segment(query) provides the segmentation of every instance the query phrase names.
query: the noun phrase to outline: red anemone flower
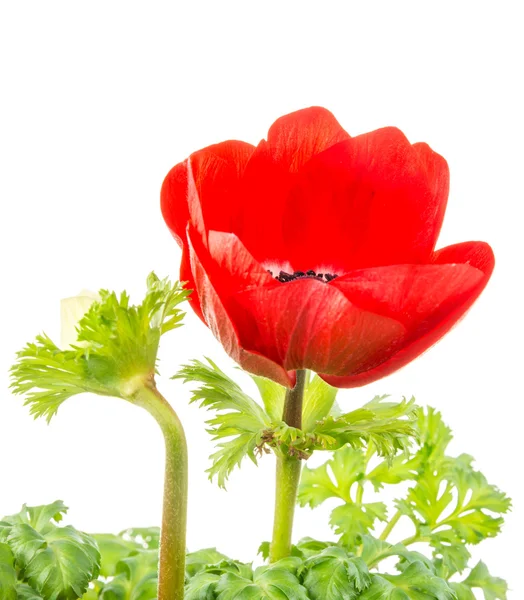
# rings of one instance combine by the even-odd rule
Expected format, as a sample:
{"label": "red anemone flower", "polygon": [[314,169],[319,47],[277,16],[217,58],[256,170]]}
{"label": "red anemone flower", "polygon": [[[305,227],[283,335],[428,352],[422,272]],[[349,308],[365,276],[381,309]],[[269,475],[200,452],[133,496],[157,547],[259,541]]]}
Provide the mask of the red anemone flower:
{"label": "red anemone flower", "polygon": [[193,308],[220,341],[230,356],[247,370],[292,388],[296,369],[311,369],[335,387],[353,387],[369,383],[400,369],[435,343],[456,323],[484,289],[494,267],[494,255],[485,242],[466,242],[434,250],[443,220],[449,188],[448,163],[425,143],[410,144],[399,129],[388,127],[351,138],[328,110],[314,106],[282,117],[271,126],[266,139],[255,146],[239,141],[227,141],[199,150],[170,171],[162,186],[161,203],[164,219],[182,249],[181,279],[194,291],[190,298]]}

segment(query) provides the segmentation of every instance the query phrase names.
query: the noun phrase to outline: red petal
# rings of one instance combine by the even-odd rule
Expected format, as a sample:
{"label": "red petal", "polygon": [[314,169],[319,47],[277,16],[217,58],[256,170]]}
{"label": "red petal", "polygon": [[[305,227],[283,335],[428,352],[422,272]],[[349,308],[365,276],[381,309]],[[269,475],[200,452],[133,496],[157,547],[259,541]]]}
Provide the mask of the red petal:
{"label": "red petal", "polygon": [[[190,217],[196,222],[204,218],[206,228],[230,231],[233,222],[237,217],[241,202],[238,185],[246,164],[254,149],[252,145],[239,141],[227,141],[203,149],[193,153],[189,159],[177,165],[169,172],[164,181],[161,192],[161,208],[166,223],[181,245],[184,243],[186,226]],[[199,225],[200,230],[204,224]]]}
{"label": "red petal", "polygon": [[208,236],[208,243],[209,255],[213,262],[213,273],[217,275],[217,288],[220,288],[220,293],[230,294],[235,293],[239,290],[262,286],[277,287],[281,285],[253,257],[235,234],[215,231],[209,231]]}
{"label": "red petal", "polygon": [[217,269],[204,245],[197,234],[188,231],[188,238],[191,261],[191,266],[196,288],[206,323],[227,352],[241,367],[250,372],[273,380],[287,387],[293,387],[295,382],[294,373],[287,373],[285,369],[268,358],[256,352],[246,350],[240,346],[238,334],[221,299],[218,294],[208,272],[212,273]]}
{"label": "red petal", "polygon": [[314,156],[341,141],[350,138],[328,110],[317,107],[313,107],[289,114],[278,119],[270,128],[267,141],[262,141],[252,155],[245,169],[241,194],[244,201],[241,213],[241,219],[235,229],[249,250],[258,261],[287,260],[289,252],[285,245],[283,235],[283,221],[286,204],[291,188],[294,184],[296,171]]}
{"label": "red petal", "polygon": [[349,134],[344,130],[330,111],[321,107],[312,107],[297,111],[281,117],[270,127],[267,140],[272,158],[279,163],[289,172],[295,172],[314,156],[339,142],[350,138]]}
{"label": "red petal", "polygon": [[381,265],[426,262],[435,245],[442,223],[448,194],[449,178],[447,162],[425,144],[410,145],[402,132],[394,128],[385,128],[344,141],[313,157],[301,170],[295,186],[290,193],[283,219],[284,227],[283,236],[291,253],[289,258],[295,270],[312,270],[342,273],[357,268]]}
{"label": "red petal", "polygon": [[305,278],[276,286],[249,289],[239,293],[234,297],[230,313],[239,333],[240,341],[244,348],[261,353],[289,370],[308,368],[315,371],[340,375],[360,369],[363,364],[373,366],[382,362],[393,352],[404,336],[406,330],[398,321],[362,310],[352,304],[336,289],[315,279]]}
{"label": "red petal", "polygon": [[163,182],[161,190],[161,209],[163,217],[168,227],[181,247],[184,245],[186,228],[189,218],[189,214],[187,202],[187,175],[186,162],[178,164],[170,170]]}
{"label": "red petal", "polygon": [[189,304],[200,319],[205,323],[205,320],[202,312],[194,278],[191,269],[189,249],[186,242],[182,249],[182,256],[180,270],[180,281],[184,283],[184,288],[192,291],[188,299]]}
{"label": "red petal", "polygon": [[365,271],[336,280],[332,283],[358,304],[391,316],[396,315],[408,328],[407,343],[393,356],[377,367],[358,374],[345,377],[333,377],[329,375],[320,375],[329,383],[337,387],[352,387],[361,386],[386,376],[406,365],[432,346],[450,330],[474,303],[488,282],[494,265],[494,255],[489,245],[482,242],[466,242],[439,250],[432,257],[433,264],[425,266],[401,265],[382,269],[391,271],[390,276],[386,277],[384,271],[378,280],[378,269]]}

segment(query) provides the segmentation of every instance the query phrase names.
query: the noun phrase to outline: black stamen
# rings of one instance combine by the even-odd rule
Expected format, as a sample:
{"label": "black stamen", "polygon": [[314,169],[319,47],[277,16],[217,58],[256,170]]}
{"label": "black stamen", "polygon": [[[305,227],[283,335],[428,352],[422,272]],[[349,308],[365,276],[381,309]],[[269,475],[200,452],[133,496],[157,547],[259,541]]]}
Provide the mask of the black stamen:
{"label": "black stamen", "polygon": [[[309,270],[305,272],[301,271],[296,271],[293,273],[288,273],[281,270],[275,279],[283,283],[289,282],[301,278],[313,278],[322,281],[329,282],[339,276],[337,274],[323,273],[317,273],[313,270]],[[270,270],[266,271],[273,276],[273,272]]]}

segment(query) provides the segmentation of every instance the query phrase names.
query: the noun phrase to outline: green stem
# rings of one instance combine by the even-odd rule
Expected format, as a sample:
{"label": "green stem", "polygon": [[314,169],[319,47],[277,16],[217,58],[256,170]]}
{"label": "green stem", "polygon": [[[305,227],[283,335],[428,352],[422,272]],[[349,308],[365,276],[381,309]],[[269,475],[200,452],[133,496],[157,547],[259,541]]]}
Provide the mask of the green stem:
{"label": "green stem", "polygon": [[385,541],[391,533],[393,529],[396,525],[400,519],[402,515],[400,511],[397,511],[396,513],[386,526],[379,538],[381,540]]}
{"label": "green stem", "polygon": [[139,387],[133,397],[132,401],[147,410],[156,420],[164,435],[166,452],[163,507],[159,562],[158,600],[183,600],[184,594],[187,504],[188,478],[188,467],[187,446],[184,431],[179,419],[174,410],[156,388],[154,381],[149,381],[144,385]]}
{"label": "green stem", "polygon": [[416,534],[403,540],[399,543],[405,546],[408,546],[415,543],[420,542],[427,542],[431,539],[430,538],[426,536],[426,537]]}
{"label": "green stem", "polygon": [[270,550],[270,562],[275,562],[290,555],[293,523],[298,486],[300,480],[301,466],[301,462],[298,458],[292,457],[283,457],[279,456],[277,459],[276,482],[275,508],[273,534]]}
{"label": "green stem", "polygon": [[[293,456],[277,456],[276,484],[274,521],[272,542],[270,548],[270,561],[275,562],[290,555],[294,514],[301,469],[301,460]],[[306,382],[306,370],[297,370],[296,375],[296,383],[294,388],[287,391],[283,411],[283,421],[291,427],[300,429],[302,425],[302,415],[303,399]]]}
{"label": "green stem", "polygon": [[356,494],[356,498],[355,502],[358,506],[362,504],[364,488],[363,484],[359,481]]}

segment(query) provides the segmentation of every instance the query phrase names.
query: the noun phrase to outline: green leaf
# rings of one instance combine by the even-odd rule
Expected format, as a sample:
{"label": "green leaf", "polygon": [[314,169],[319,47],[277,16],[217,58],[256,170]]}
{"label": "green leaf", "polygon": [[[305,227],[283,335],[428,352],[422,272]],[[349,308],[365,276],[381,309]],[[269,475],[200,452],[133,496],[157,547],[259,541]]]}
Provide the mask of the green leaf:
{"label": "green leaf", "polygon": [[491,576],[487,567],[481,560],[471,571],[467,578],[463,582],[463,584],[471,588],[477,588],[482,590],[484,595],[485,600],[507,600],[507,592],[508,588],[507,584],[503,579]]}
{"label": "green leaf", "polygon": [[344,600],[352,600],[358,597],[360,593],[370,585],[370,576],[365,562],[359,557],[352,556],[345,549],[338,547],[330,547],[325,549],[319,554],[306,560],[300,571],[300,575],[304,585],[307,589],[311,600],[324,600],[328,598]]}
{"label": "green leaf", "polygon": [[307,590],[301,585],[297,577],[285,568],[279,568],[277,562],[269,568],[259,568],[255,572],[252,580],[230,573],[222,575],[215,588],[217,600],[308,600]]}
{"label": "green leaf", "polygon": [[371,576],[371,585],[359,596],[359,600],[456,600],[455,593],[444,579],[438,577],[419,562],[413,562],[401,575],[388,575],[384,574]]}
{"label": "green leaf", "polygon": [[288,571],[294,575],[298,575],[298,572],[303,563],[303,559],[297,555],[293,556],[293,555],[281,559],[274,563],[268,565],[264,565],[257,568],[254,573],[255,578],[260,576],[264,571],[269,570],[275,570],[275,569]]}
{"label": "green leaf", "polygon": [[206,549],[194,553],[188,556],[190,566],[187,573],[193,573],[186,587],[184,596],[185,600],[213,600],[216,598],[215,589],[222,576],[227,573],[231,574],[250,581],[253,579],[253,571],[251,565],[228,559],[214,549]]}
{"label": "green leaf", "polygon": [[154,600],[157,596],[158,574],[158,552],[155,550],[141,550],[122,560],[116,565],[115,576],[112,580],[103,587],[99,596],[101,600]]}
{"label": "green leaf", "polygon": [[[295,558],[296,557],[304,560],[319,553],[326,548],[335,546],[335,542],[322,542],[309,537],[304,537],[296,545],[292,545],[290,555]],[[260,554],[264,560],[268,560],[270,553],[270,541],[266,541],[261,543],[258,550],[258,554]]]}
{"label": "green leaf", "polygon": [[366,475],[366,479],[371,482],[375,490],[378,491],[385,485],[397,484],[403,481],[412,480],[416,478],[417,473],[420,463],[419,457],[411,457],[406,453],[402,453],[392,458],[386,459],[382,461],[377,465]]}
{"label": "green leaf", "polygon": [[88,589],[84,595],[83,595],[81,600],[98,600],[103,588],[105,587],[105,582],[99,579],[98,580],[92,581],[89,585]]}
{"label": "green leaf", "polygon": [[40,595],[28,585],[23,583],[19,583],[16,588],[17,600],[43,600],[41,595]]}
{"label": "green leaf", "polygon": [[211,360],[207,359],[208,364],[195,360],[184,366],[174,378],[181,379],[185,382],[196,382],[200,384],[192,393],[191,402],[197,402],[202,407],[215,411],[216,415],[206,422],[214,441],[227,438],[229,439],[216,445],[220,449],[211,456],[212,465],[208,472],[211,479],[216,476],[220,487],[224,487],[227,479],[233,469],[247,456],[256,464],[256,453],[261,444],[263,432],[269,428],[271,423],[270,418],[259,404],[242,391],[240,387],[214,364]]}
{"label": "green leaf", "polygon": [[24,504],[20,512],[3,518],[0,522],[0,541],[6,541],[13,525],[27,524],[42,534],[54,528],[55,524],[60,522],[67,511],[67,508],[62,501],[58,500],[48,505],[42,505],[33,507],[29,507]]}
{"label": "green leaf", "polygon": [[456,596],[456,600],[476,600],[476,596],[472,591],[470,587],[462,583],[452,582],[448,582],[449,586],[454,592]]}
{"label": "green leaf", "polygon": [[219,552],[214,548],[206,548],[186,555],[186,571],[189,578],[194,576],[207,565],[213,565],[227,559],[228,557]]}
{"label": "green leaf", "polygon": [[326,548],[334,546],[333,542],[325,542],[319,541],[309,537],[305,537],[298,541],[295,547],[298,555],[305,559],[318,554]]}
{"label": "green leaf", "polygon": [[85,592],[90,581],[98,577],[100,565],[100,555],[95,540],[86,534],[78,531],[71,526],[61,527],[56,526],[67,509],[60,500],[51,504],[33,507],[23,506],[19,513],[4,518],[0,524],[0,539],[9,545],[14,557],[14,567],[22,573],[24,582],[29,584],[34,591],[51,600],[66,600],[79,597]]}
{"label": "green leaf", "polygon": [[387,510],[385,505],[379,502],[367,503],[358,502],[352,496],[352,487],[365,477],[366,465],[366,458],[361,450],[347,446],[334,453],[332,459],[315,469],[304,468],[302,475],[298,493],[298,501],[301,506],[309,505],[312,509],[330,498],[336,498],[344,501],[344,504],[336,508],[332,512],[330,522],[336,534],[341,536],[340,541],[344,546],[354,547],[358,537],[369,532],[374,527],[376,520],[385,521]]}
{"label": "green leaf", "polygon": [[27,524],[20,524],[11,526],[7,541],[13,551],[16,564],[24,573],[24,578],[32,588],[46,598],[53,599],[67,599],[81,597],[86,590],[90,581],[98,576],[100,557],[96,544],[93,539],[70,526],[47,528],[45,534],[40,533]]}
{"label": "green leaf", "polygon": [[363,407],[337,417],[329,416],[318,422],[310,433],[320,440],[316,447],[321,448],[329,445],[333,450],[348,444],[359,449],[365,445],[373,445],[380,456],[393,457],[398,450],[405,451],[410,447],[412,439],[417,435],[416,423],[418,414],[418,408],[412,399],[408,401],[404,399],[400,402],[385,402],[385,396],[375,398]]}
{"label": "green leaf", "polygon": [[418,453],[424,463],[435,463],[444,457],[448,446],[453,437],[450,428],[443,422],[441,414],[432,407],[427,407],[426,411],[419,411],[418,427],[420,438],[420,449]]}
{"label": "green leaf", "polygon": [[16,588],[17,578],[16,572],[14,566],[14,557],[12,552],[8,545],[0,542],[0,600],[17,600],[17,592]]}
{"label": "green leaf", "polygon": [[298,493],[298,501],[301,506],[309,505],[312,509],[329,498],[337,498],[349,503],[353,501],[350,494],[353,484],[364,477],[366,466],[365,456],[361,450],[346,446],[334,453],[331,459],[319,467],[314,469],[306,467],[303,470]]}
{"label": "green leaf", "polygon": [[302,430],[307,433],[314,430],[318,422],[329,415],[334,405],[338,389],[329,385],[316,374],[307,383],[304,395],[302,418]]}
{"label": "green leaf", "polygon": [[435,572],[434,566],[431,560],[418,552],[408,550],[405,546],[399,543],[393,545],[387,542],[373,537],[369,535],[361,535],[361,542],[362,546],[360,552],[361,558],[365,561],[369,568],[376,567],[381,561],[393,556],[398,556],[402,560],[397,566],[401,571],[406,569],[412,562],[422,562],[425,567],[430,571]]}
{"label": "green leaf", "polygon": [[92,534],[98,546],[101,557],[101,562],[100,575],[104,577],[110,577],[115,575],[117,563],[122,559],[128,556],[140,547],[132,541],[123,539],[121,536],[117,536],[113,534]]}
{"label": "green leaf", "polygon": [[504,493],[489,483],[481,473],[473,469],[471,456],[463,455],[456,458],[441,456],[426,463],[428,465],[420,471],[415,484],[408,492],[406,499],[397,502],[398,509],[413,521],[419,536],[433,545],[435,557],[441,557],[450,572],[462,571],[466,565],[470,555],[464,544],[476,544],[485,539],[497,535],[504,519],[491,513],[504,514],[510,507],[510,501]]}
{"label": "green leaf", "polygon": [[25,396],[31,412],[35,417],[44,417],[49,421],[64,401],[76,394],[87,392],[130,399],[135,391],[134,380],[154,376],[159,341],[162,334],[181,325],[183,314],[177,306],[187,298],[188,291],[182,289],[178,283],[172,284],[166,280],[159,280],[152,272],[147,281],[147,292],[142,304],[131,306],[128,295],[124,292],[119,295],[105,290],[100,291],[101,301],[93,303],[78,325],[78,345],[70,349],[60,349],[44,333],[17,354],[18,360],[11,369],[12,385],[14,392]]}
{"label": "green leaf", "polygon": [[184,600],[215,600],[216,598],[215,590],[218,583],[221,578],[221,575],[216,573],[203,571],[191,578],[185,587]]}
{"label": "green leaf", "polygon": [[359,504],[353,503],[347,503],[334,509],[331,514],[330,523],[336,534],[340,536],[339,542],[348,548],[352,548],[357,544],[361,536],[369,533],[370,530],[374,528],[376,521],[387,521],[387,508],[385,504],[381,502]]}

